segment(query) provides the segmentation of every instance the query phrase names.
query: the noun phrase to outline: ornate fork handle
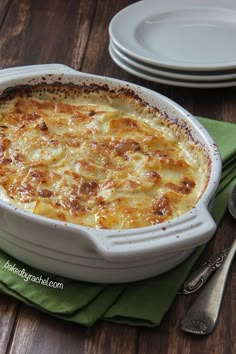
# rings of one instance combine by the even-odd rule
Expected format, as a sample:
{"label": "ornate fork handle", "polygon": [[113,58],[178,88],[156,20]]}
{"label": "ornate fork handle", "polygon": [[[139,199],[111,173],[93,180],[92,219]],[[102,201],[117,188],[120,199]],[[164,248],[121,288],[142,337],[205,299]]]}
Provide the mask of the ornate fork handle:
{"label": "ornate fork handle", "polygon": [[229,251],[229,248],[218,253],[214,256],[212,256],[209,260],[205,262],[195,271],[194,271],[184,283],[178,294],[182,295],[182,294],[186,295],[191,294],[195,292],[201,288],[207,281],[214,272],[219,268],[220,268],[223,263],[223,262]]}
{"label": "ornate fork handle", "polygon": [[181,323],[181,329],[187,332],[204,335],[211,333],[213,330],[217,321],[227,277],[230,267],[232,261],[235,254],[236,248],[236,239],[235,239],[222,266],[213,276],[206,285],[191,307],[187,313],[184,317]]}

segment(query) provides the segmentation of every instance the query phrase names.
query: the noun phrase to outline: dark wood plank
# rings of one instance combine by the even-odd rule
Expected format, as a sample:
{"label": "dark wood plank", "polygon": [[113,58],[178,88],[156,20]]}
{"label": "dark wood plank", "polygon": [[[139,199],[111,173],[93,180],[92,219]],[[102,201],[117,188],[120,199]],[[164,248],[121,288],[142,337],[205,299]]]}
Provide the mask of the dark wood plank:
{"label": "dark wood plank", "polygon": [[6,352],[11,335],[11,333],[14,327],[14,324],[16,320],[17,311],[18,307],[18,302],[5,295],[1,294],[0,295],[0,352],[2,353]]}
{"label": "dark wood plank", "polygon": [[82,58],[89,34],[91,25],[96,7],[96,1],[92,0],[83,1],[63,0],[40,1],[26,0],[19,1],[15,0],[12,4],[3,24],[1,31],[0,41],[1,61],[1,67],[8,67],[44,63],[52,63],[56,62],[71,65],[78,69],[80,67]]}
{"label": "dark wood plank", "polygon": [[136,354],[137,350],[137,344],[138,332],[137,328],[124,325],[117,325],[103,322],[97,326],[97,328],[92,329],[88,332],[86,337],[84,349],[84,353],[89,354],[124,354],[128,353],[132,354]]}
{"label": "dark wood plank", "polygon": [[194,89],[190,88],[188,89],[184,88],[172,87],[171,90],[171,98],[195,115],[203,116],[219,120],[231,122],[236,124],[236,119],[235,112],[236,108],[234,99],[236,91],[235,87],[230,88],[208,89]]}
{"label": "dark wood plank", "polygon": [[98,3],[94,20],[93,25],[87,47],[84,59],[83,60],[82,71],[96,74],[108,76],[115,75],[120,76],[121,70],[115,65],[111,67],[111,62],[108,51],[109,39],[108,32],[108,28],[111,18],[120,10],[129,4],[136,1],[123,0],[119,1],[113,0],[108,1],[110,2],[105,2],[102,0],[98,0]]}
{"label": "dark wood plank", "polygon": [[14,333],[11,340],[10,349],[10,353],[35,353],[33,354],[42,353],[61,353],[65,352],[70,353],[81,353],[84,351],[78,351],[78,348],[83,348],[83,337],[84,331],[76,326],[69,324],[51,317],[38,311],[38,310],[22,305],[20,311]]}
{"label": "dark wood plank", "polygon": [[0,28],[2,27],[3,23],[9,7],[12,1],[13,0],[1,0],[0,5]]}
{"label": "dark wood plank", "polygon": [[71,323],[56,319],[40,312],[38,310],[22,305],[19,313],[16,327],[12,337],[10,346],[11,350],[11,354],[16,354],[20,353],[29,354],[33,353],[35,354],[48,353],[59,354],[63,353],[72,354],[78,354],[82,353],[91,354],[118,354],[127,353],[136,354],[137,333],[137,329],[126,326],[121,326],[100,322],[92,328],[85,328]]}

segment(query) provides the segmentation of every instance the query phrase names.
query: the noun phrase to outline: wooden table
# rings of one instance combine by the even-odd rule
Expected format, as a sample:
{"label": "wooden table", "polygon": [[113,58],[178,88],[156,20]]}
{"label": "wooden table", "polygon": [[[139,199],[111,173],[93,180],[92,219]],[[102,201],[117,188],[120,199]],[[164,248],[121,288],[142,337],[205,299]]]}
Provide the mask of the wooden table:
{"label": "wooden table", "polygon": [[[135,77],[120,69],[111,59],[108,52],[108,26],[111,18],[121,9],[135,1],[125,0],[0,0],[0,68],[43,63],[62,63],[84,72],[109,76],[130,81],[155,90],[173,99],[192,113],[196,115],[205,116],[218,120],[236,123],[236,88],[212,89],[194,89],[173,87],[149,82]],[[225,291],[222,307],[217,328],[211,336],[201,337],[187,334],[180,331],[179,326],[184,313],[196,296],[178,296],[176,300],[160,326],[152,329],[146,328],[139,328],[102,322],[89,329],[53,318],[32,308],[26,306],[10,297],[0,294],[0,354],[6,353],[27,354],[47,353],[126,354],[170,354],[189,353],[226,354],[236,353],[236,266],[235,261],[232,266]],[[235,235],[235,222],[227,213],[216,234],[203,256],[204,259],[214,252],[230,245]]]}

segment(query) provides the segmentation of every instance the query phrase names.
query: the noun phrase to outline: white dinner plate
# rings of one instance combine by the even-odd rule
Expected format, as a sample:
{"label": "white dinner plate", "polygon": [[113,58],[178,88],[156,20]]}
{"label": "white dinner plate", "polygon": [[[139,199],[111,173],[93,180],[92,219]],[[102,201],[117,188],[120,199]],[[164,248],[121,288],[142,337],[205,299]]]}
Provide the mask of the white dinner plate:
{"label": "white dinner plate", "polygon": [[205,72],[207,71],[202,72],[194,71],[179,71],[168,69],[161,67],[147,64],[133,58],[118,48],[111,37],[110,39],[110,45],[112,48],[112,50],[119,59],[128,65],[133,67],[137,70],[145,71],[151,74],[164,76],[167,78],[188,81],[194,81],[192,82],[199,81],[216,82],[236,79],[236,70],[223,71]]}
{"label": "white dinner plate", "polygon": [[133,4],[123,9],[113,17],[109,26],[109,34],[117,46],[123,51],[132,57],[152,65],[156,65],[179,70],[197,70],[201,71],[208,70],[223,70],[236,69],[236,0],[164,0],[144,0]]}
{"label": "white dinner plate", "polygon": [[180,80],[168,77],[163,75],[159,75],[153,74],[145,70],[138,69],[132,65],[127,63],[120,58],[114,51],[112,46],[110,44],[109,49],[110,55],[114,62],[121,68],[131,74],[141,78],[147,80],[154,82],[163,84],[176,86],[180,87],[199,88],[216,88],[231,87],[236,86],[236,79],[229,80],[215,81],[211,82],[206,80],[207,81],[194,81]]}

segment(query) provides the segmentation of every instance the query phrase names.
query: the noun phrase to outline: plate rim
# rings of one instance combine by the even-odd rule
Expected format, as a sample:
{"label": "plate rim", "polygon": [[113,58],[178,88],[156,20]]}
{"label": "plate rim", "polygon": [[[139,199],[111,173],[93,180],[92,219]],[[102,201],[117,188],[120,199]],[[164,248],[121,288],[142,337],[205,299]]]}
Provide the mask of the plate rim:
{"label": "plate rim", "polygon": [[111,37],[109,44],[113,51],[122,61],[127,63],[127,64],[135,67],[137,71],[139,70],[145,70],[150,73],[150,75],[154,74],[155,75],[162,75],[168,77],[166,78],[175,79],[194,82],[203,81],[212,82],[217,82],[235,79],[236,80],[236,71],[226,73],[225,70],[222,75],[222,73],[216,74],[214,71],[214,74],[206,73],[193,72],[189,71],[187,72],[167,70],[168,69],[156,66],[151,66],[147,63],[143,63],[129,56],[118,48],[113,41]]}
{"label": "plate rim", "polygon": [[196,88],[207,88],[205,89],[214,88],[220,88],[235,87],[236,85],[236,79],[230,80],[214,81],[209,83],[209,81],[204,82],[198,81],[188,81],[170,78],[164,76],[152,74],[150,73],[138,70],[123,62],[118,58],[114,54],[114,52],[112,52],[112,49],[109,45],[109,52],[112,59],[116,64],[117,65],[122,69],[133,75],[146,80],[157,83],[181,87]]}

